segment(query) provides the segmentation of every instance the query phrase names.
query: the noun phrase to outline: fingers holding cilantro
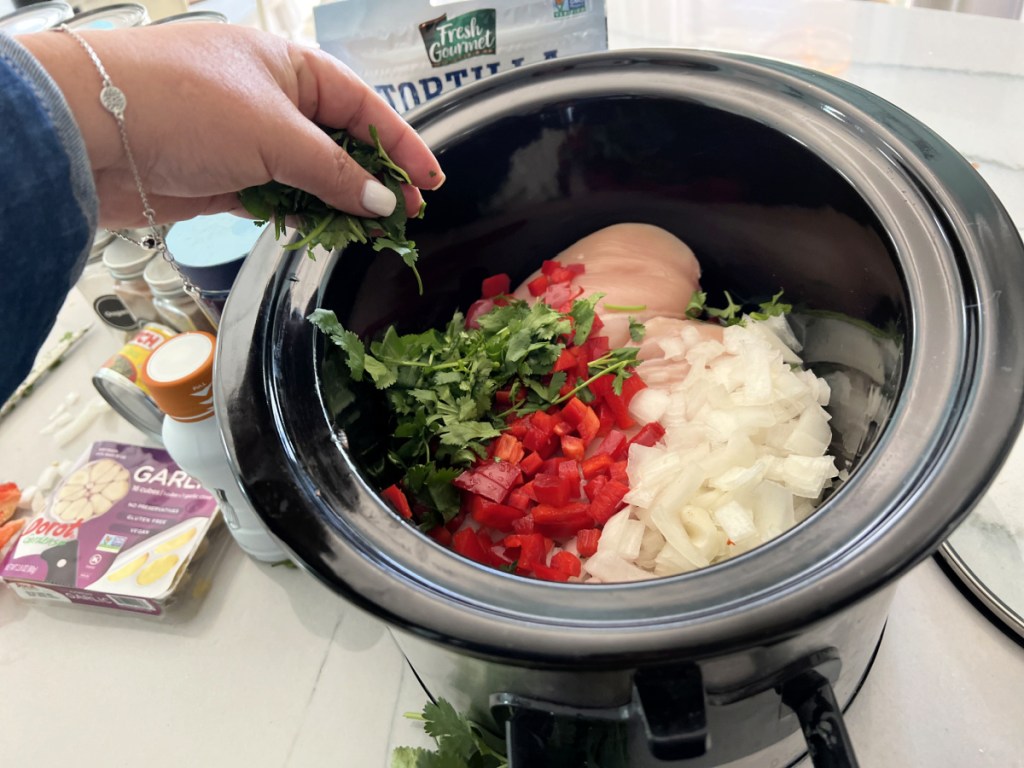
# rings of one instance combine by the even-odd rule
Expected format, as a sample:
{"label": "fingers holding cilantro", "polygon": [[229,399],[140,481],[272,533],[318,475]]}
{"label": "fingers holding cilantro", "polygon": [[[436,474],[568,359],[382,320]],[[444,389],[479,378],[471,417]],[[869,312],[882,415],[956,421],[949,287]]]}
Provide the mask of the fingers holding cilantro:
{"label": "fingers holding cilantro", "polygon": [[[378,208],[368,213],[354,213],[336,208],[310,191],[275,181],[242,190],[238,197],[246,210],[260,222],[273,222],[278,239],[289,225],[297,230],[300,239],[285,247],[289,249],[307,248],[310,256],[317,245],[329,250],[342,249],[350,243],[370,243],[375,251],[391,250],[398,254],[414,273],[420,294],[424,289],[416,265],[418,254],[414,242],[406,237],[406,225],[409,218],[408,201],[419,200],[419,206],[414,212],[414,217],[421,217],[426,205],[413,189],[410,175],[390,157],[375,126],[368,127],[368,144],[344,130],[326,131],[323,138],[347,159],[342,165],[350,176],[366,177],[371,201]],[[406,204],[396,205],[402,199]],[[359,208],[350,206],[349,211]]]}

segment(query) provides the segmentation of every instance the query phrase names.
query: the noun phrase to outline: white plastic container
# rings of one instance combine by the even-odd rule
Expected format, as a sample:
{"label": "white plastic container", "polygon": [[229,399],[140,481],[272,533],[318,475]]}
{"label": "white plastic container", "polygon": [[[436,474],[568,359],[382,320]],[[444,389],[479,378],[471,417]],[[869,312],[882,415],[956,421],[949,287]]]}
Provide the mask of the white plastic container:
{"label": "white plastic container", "polygon": [[216,497],[229,530],[242,549],[256,559],[267,562],[280,562],[289,558],[266,530],[240,490],[229,464],[214,412],[212,383],[215,337],[206,332],[189,332],[172,337],[156,349],[146,362],[142,376],[154,399],[166,415],[163,423],[162,436],[165,448],[177,464]]}

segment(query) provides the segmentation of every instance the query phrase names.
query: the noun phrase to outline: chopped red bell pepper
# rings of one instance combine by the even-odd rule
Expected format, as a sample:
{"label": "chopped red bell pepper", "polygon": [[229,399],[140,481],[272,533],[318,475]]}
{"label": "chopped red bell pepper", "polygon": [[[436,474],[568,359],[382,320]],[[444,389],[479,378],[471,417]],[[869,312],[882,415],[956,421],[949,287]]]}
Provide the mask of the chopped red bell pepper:
{"label": "chopped red bell pepper", "polygon": [[543,260],[541,268],[541,273],[546,276],[550,276],[554,272],[563,268],[563,265],[558,260]]}
{"label": "chopped red bell pepper", "polygon": [[617,512],[625,506],[623,498],[629,490],[629,486],[614,480],[609,480],[594,497],[589,506],[589,513],[593,520],[598,526],[602,526]]}
{"label": "chopped red bell pepper", "polygon": [[634,396],[638,392],[647,387],[646,383],[634,369],[628,369],[631,375],[623,381],[621,397],[626,405],[628,406]]}
{"label": "chopped red bell pepper", "polygon": [[491,557],[489,552],[481,543],[476,531],[470,528],[462,528],[452,536],[452,548],[459,554],[480,563],[487,565],[491,565]]}
{"label": "chopped red bell pepper", "polygon": [[593,520],[588,511],[589,504],[581,502],[574,502],[561,506],[556,506],[545,504],[539,504],[531,511],[535,530],[550,537],[557,538],[573,536],[579,529],[593,526]]}
{"label": "chopped red bell pepper", "polygon": [[537,452],[530,452],[520,461],[520,467],[525,476],[531,477],[539,470],[545,460]]}
{"label": "chopped red bell pepper", "polygon": [[581,557],[590,557],[596,553],[601,533],[601,530],[596,528],[589,528],[578,531],[576,542],[576,547]]}
{"label": "chopped red bell pepper", "polygon": [[517,534],[530,534],[534,533],[534,527],[532,515],[526,514],[512,522],[512,530]]}
{"label": "chopped red bell pepper", "polygon": [[[528,431],[530,424],[529,419],[522,417],[512,417],[507,426],[505,432],[512,435],[521,440],[524,438]],[[511,403],[511,397],[509,394],[509,399]]]}
{"label": "chopped red bell pepper", "polygon": [[599,359],[609,352],[610,348],[609,337],[601,335],[591,335],[582,346],[584,351],[583,353],[588,361],[593,361]]}
{"label": "chopped red bell pepper", "polygon": [[560,266],[559,268],[552,270],[550,274],[547,277],[551,283],[570,283],[575,276],[572,271]]}
{"label": "chopped red bell pepper", "polygon": [[570,283],[562,282],[560,283],[551,283],[544,293],[543,298],[544,303],[560,312],[567,313],[571,308],[571,303],[583,293],[583,288],[574,288]]}
{"label": "chopped red bell pepper", "polygon": [[530,451],[536,452],[542,459],[546,459],[552,455],[558,446],[558,436],[552,432],[547,432],[531,424],[522,440],[524,448]]}
{"label": "chopped red bell pepper", "polygon": [[625,398],[621,395],[614,392],[614,377],[609,374],[598,378],[590,383],[589,388],[600,401],[608,406],[614,417],[615,425],[620,429],[629,429],[635,425],[635,421],[629,413]]}
{"label": "chopped red bell pepper", "polygon": [[443,546],[448,547],[452,544],[452,534],[446,527],[439,525],[427,532],[427,535]]}
{"label": "chopped red bell pepper", "polygon": [[537,578],[548,581],[559,582],[567,582],[570,576],[563,570],[538,563],[532,565],[530,570],[531,574]]}
{"label": "chopped red bell pepper", "polygon": [[626,456],[628,448],[628,437],[622,432],[612,428],[602,440],[597,449],[597,454],[608,454],[613,460],[618,461],[622,459]]}
{"label": "chopped red bell pepper", "polygon": [[557,471],[558,476],[566,480],[570,486],[570,498],[576,498],[580,496],[581,490],[581,479],[580,462],[568,459],[559,464]]}
{"label": "chopped red bell pepper", "polygon": [[513,435],[504,433],[490,444],[490,450],[492,458],[498,460],[508,462],[514,464],[519,464],[524,456],[524,450],[521,442]]}
{"label": "chopped red bell pepper", "polygon": [[549,286],[549,281],[546,275],[542,274],[527,283],[527,287],[531,296],[538,297],[543,295]]}
{"label": "chopped red bell pepper", "polygon": [[550,562],[551,566],[561,571],[570,577],[580,576],[582,568],[580,558],[568,551],[562,550],[553,555]]}
{"label": "chopped red bell pepper", "polygon": [[500,504],[483,500],[479,504],[474,506],[471,515],[479,524],[504,532],[512,531],[513,522],[523,516],[524,510],[510,505]]}
{"label": "chopped red bell pepper", "polygon": [[532,565],[537,563],[546,564],[547,555],[551,548],[552,544],[551,540],[539,533],[513,534],[505,537],[502,543],[506,548],[519,549],[518,564],[518,570],[528,571]]}
{"label": "chopped red bell pepper", "polygon": [[392,484],[381,492],[381,495],[388,501],[401,517],[409,520],[412,516],[412,511],[408,500],[404,492],[396,485]]}
{"label": "chopped red bell pepper", "polygon": [[579,359],[573,349],[568,347],[562,349],[556,361],[552,370],[554,372],[566,371],[574,369]]}
{"label": "chopped red bell pepper", "polygon": [[518,488],[530,501],[535,503],[537,501],[536,494],[534,490],[534,481],[531,479]]}
{"label": "chopped red bell pepper", "polygon": [[593,501],[600,492],[609,479],[608,475],[600,474],[588,481],[585,487],[586,497],[592,501]]}
{"label": "chopped red bell pepper", "polygon": [[506,501],[508,505],[524,512],[530,507],[532,500],[524,490],[525,485],[511,491]]}
{"label": "chopped red bell pepper", "polygon": [[568,504],[571,498],[572,483],[567,479],[554,474],[538,474],[533,481],[533,489],[539,503],[558,507]]}
{"label": "chopped red bell pepper", "polygon": [[624,459],[612,464],[608,472],[609,479],[617,481],[627,485],[629,484],[628,469],[628,460]]}
{"label": "chopped red bell pepper", "polygon": [[614,462],[613,458],[609,455],[604,453],[598,453],[586,459],[581,464],[582,475],[585,479],[590,480],[600,474],[606,474],[608,470]]}
{"label": "chopped red bell pepper", "polygon": [[482,283],[482,298],[489,299],[506,294],[510,293],[510,278],[508,274],[500,273],[484,279]]}
{"label": "chopped red bell pepper", "polygon": [[599,401],[595,403],[594,409],[597,414],[599,421],[598,435],[605,435],[613,429],[616,425],[616,421],[614,413],[609,405],[603,401]]}
{"label": "chopped red bell pepper", "polygon": [[561,412],[564,419],[576,428],[577,432],[587,446],[596,437],[600,426],[599,418],[592,408],[584,403],[577,397],[572,397],[563,407]]}
{"label": "chopped red bell pepper", "polygon": [[566,457],[575,461],[579,461],[583,459],[586,447],[582,439],[571,435],[565,435],[561,437],[561,446],[562,452]]}
{"label": "chopped red bell pepper", "polygon": [[563,456],[555,456],[545,460],[537,474],[545,474],[558,475],[561,464],[570,460]]}
{"label": "chopped red bell pepper", "polygon": [[483,497],[488,500],[499,503],[503,503],[511,489],[520,483],[522,479],[519,467],[508,462],[496,461],[487,461],[463,472],[452,481],[455,486],[461,489]]}
{"label": "chopped red bell pepper", "polygon": [[648,447],[655,445],[665,434],[665,429],[661,424],[655,421],[645,424],[641,429],[630,441],[630,445],[637,444]]}

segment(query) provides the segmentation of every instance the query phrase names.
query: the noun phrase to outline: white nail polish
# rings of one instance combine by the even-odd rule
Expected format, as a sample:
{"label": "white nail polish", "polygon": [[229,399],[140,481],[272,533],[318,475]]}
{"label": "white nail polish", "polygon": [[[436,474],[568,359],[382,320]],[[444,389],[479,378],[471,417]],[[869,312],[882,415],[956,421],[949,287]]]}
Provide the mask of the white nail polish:
{"label": "white nail polish", "polygon": [[369,180],[364,183],[361,200],[362,204],[366,209],[379,216],[384,217],[389,216],[395,209],[397,202],[395,194],[379,181]]}

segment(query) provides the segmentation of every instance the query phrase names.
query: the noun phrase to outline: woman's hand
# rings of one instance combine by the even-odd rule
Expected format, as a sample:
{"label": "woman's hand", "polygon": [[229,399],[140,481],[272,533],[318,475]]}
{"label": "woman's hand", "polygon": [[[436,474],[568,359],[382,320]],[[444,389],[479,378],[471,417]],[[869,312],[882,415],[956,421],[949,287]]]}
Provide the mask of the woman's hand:
{"label": "woman's hand", "polygon": [[[435,157],[409,125],[349,69],[328,55],[249,28],[218,24],[193,24],[111,31],[85,31],[80,33],[95,50],[114,84],[126,95],[125,124],[128,140],[157,221],[168,222],[221,211],[241,211],[236,191],[273,180],[313,193],[332,206],[362,216],[388,215],[395,205],[394,196],[346,155],[318,125],[344,129],[369,142],[369,125],[374,125],[389,156],[408,172],[414,186],[406,190],[404,205],[414,215],[422,201],[418,188],[434,189],[445,179]],[[52,75],[68,102],[85,139],[100,201],[100,224],[113,228],[145,226],[146,222],[115,119],[99,104],[100,76],[84,49],[68,34],[50,31],[18,38]]]}

